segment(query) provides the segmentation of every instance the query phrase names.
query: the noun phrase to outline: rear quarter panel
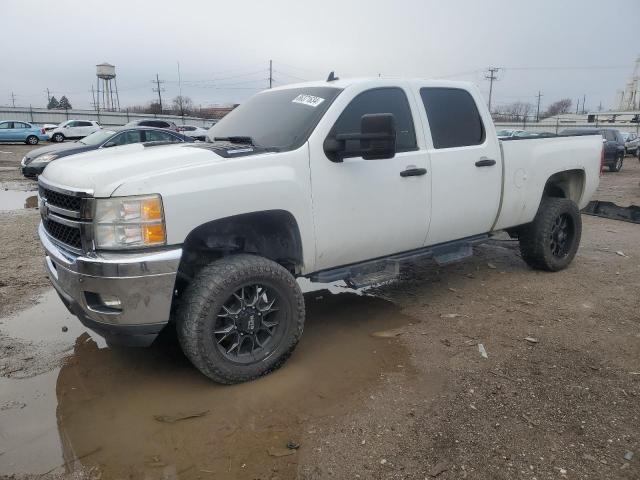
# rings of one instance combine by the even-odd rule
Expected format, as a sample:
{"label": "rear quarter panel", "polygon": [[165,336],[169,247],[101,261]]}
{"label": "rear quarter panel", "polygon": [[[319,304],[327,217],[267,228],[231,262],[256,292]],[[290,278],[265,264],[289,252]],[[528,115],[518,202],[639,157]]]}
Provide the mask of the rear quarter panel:
{"label": "rear quarter panel", "polygon": [[554,174],[569,170],[578,170],[584,172],[584,186],[576,201],[580,209],[585,207],[597,188],[599,183],[602,142],[600,134],[587,136],[563,137],[501,141],[503,157],[503,194],[501,210],[493,230],[499,230],[531,222],[535,216],[541,201],[543,192],[548,179]]}

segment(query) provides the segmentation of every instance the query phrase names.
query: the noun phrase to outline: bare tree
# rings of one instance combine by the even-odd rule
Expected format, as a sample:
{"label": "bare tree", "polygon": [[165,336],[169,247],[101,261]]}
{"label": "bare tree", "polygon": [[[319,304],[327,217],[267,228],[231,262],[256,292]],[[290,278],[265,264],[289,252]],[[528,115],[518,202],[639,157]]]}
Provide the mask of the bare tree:
{"label": "bare tree", "polygon": [[571,99],[566,98],[555,102],[550,105],[549,106],[544,114],[542,114],[542,118],[550,117],[561,114],[568,113],[571,109],[572,103]]}
{"label": "bare tree", "polygon": [[172,102],[174,111],[179,115],[189,115],[193,110],[193,104],[192,100],[188,97],[178,95],[180,96],[175,97]]}

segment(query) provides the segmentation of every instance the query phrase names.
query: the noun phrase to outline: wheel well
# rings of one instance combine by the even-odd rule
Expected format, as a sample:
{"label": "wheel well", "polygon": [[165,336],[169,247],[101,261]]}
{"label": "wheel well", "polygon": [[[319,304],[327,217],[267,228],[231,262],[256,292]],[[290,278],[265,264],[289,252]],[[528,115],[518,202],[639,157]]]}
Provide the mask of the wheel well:
{"label": "wheel well", "polygon": [[583,170],[576,170],[559,172],[553,175],[547,180],[543,193],[543,198],[547,197],[566,198],[571,200],[578,205],[583,195],[585,180],[585,175]]}
{"label": "wheel well", "polygon": [[182,259],[178,275],[185,280],[190,280],[200,268],[218,258],[235,253],[252,253],[272,260],[282,265],[294,274],[299,273],[303,262],[301,238],[296,220],[291,213],[281,210],[269,210],[238,215],[205,223],[191,231],[184,242]]}

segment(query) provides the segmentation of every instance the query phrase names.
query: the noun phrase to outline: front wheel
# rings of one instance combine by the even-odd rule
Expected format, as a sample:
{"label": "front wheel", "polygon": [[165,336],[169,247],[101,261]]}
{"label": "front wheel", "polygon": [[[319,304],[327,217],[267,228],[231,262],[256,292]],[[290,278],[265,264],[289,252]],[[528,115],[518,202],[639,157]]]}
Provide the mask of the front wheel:
{"label": "front wheel", "polygon": [[611,172],[618,172],[622,169],[623,163],[624,155],[619,155],[616,159],[614,164],[610,165],[610,168],[609,166]]}
{"label": "front wheel", "polygon": [[254,255],[240,254],[219,259],[204,267],[196,276],[186,290],[177,314],[177,329],[179,341],[185,354],[202,373],[217,382],[231,384],[247,381],[269,373],[283,364],[293,351],[303,331],[305,314],[303,295],[294,277],[282,266],[268,259]]}
{"label": "front wheel", "polygon": [[576,204],[572,200],[561,198],[544,198],[533,221],[520,229],[519,240],[522,258],[529,266],[535,269],[550,271],[558,271],[567,267],[573,259],[579,246],[582,226],[580,213]]}

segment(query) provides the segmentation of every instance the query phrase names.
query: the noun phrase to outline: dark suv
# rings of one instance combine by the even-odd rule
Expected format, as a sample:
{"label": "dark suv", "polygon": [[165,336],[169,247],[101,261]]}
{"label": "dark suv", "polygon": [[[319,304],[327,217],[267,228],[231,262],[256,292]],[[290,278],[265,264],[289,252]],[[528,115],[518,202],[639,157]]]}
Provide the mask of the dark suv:
{"label": "dark suv", "polygon": [[603,165],[608,166],[610,171],[614,172],[618,172],[622,169],[625,153],[625,142],[619,130],[608,128],[570,128],[562,131],[560,135],[588,135],[598,133],[603,137],[604,158]]}

